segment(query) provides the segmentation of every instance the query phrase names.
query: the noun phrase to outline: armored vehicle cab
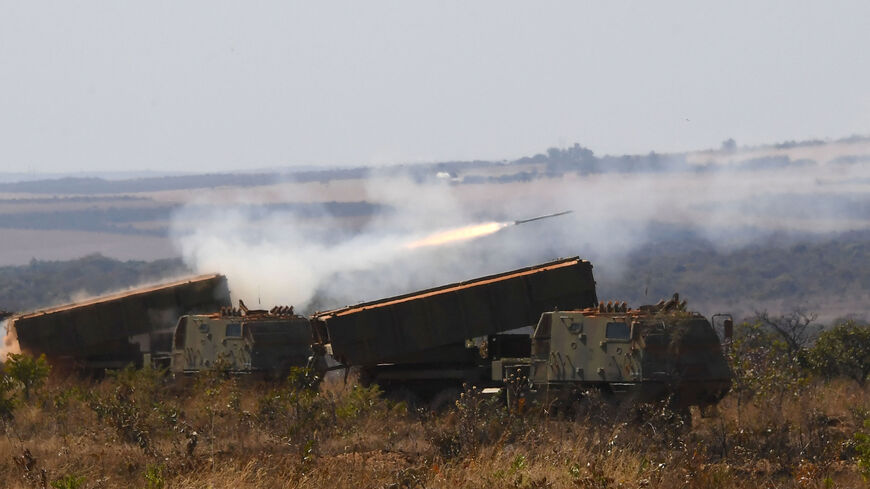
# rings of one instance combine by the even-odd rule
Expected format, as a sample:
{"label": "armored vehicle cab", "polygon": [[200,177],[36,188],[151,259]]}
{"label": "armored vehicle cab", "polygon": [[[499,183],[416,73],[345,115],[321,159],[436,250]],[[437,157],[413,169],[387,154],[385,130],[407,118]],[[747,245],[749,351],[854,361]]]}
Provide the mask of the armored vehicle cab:
{"label": "armored vehicle cab", "polygon": [[219,314],[183,316],[179,319],[173,339],[171,369],[172,373],[192,373],[217,367],[233,373],[263,373],[271,375],[284,375],[292,366],[305,366],[311,355],[311,329],[307,318],[293,314],[293,307],[276,307],[270,310],[248,310],[240,301],[240,309],[223,308]]}
{"label": "armored vehicle cab", "polygon": [[496,366],[504,370],[498,373],[503,376],[509,370],[519,368],[527,374],[534,397],[547,402],[578,400],[590,387],[608,393],[629,395],[638,401],[650,401],[672,397],[673,404],[680,407],[714,405],[727,393],[731,384],[731,374],[717,335],[709,322],[703,316],[685,310],[685,305],[676,297],[670,301],[654,306],[644,306],[638,310],[629,310],[625,304],[602,304],[598,307],[575,311],[556,311],[543,314],[532,336],[531,358],[524,362]]}

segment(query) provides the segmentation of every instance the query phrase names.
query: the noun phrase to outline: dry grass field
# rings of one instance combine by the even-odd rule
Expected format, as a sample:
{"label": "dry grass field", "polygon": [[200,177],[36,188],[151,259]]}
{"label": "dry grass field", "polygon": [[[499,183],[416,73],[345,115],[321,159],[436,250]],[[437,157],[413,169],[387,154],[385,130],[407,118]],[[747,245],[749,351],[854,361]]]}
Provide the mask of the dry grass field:
{"label": "dry grass field", "polygon": [[553,418],[533,409],[521,414],[505,410],[500,402],[468,389],[452,409],[438,415],[412,410],[407,404],[384,399],[376,389],[330,379],[313,388],[301,374],[275,384],[210,374],[175,382],[153,371],[128,370],[95,382],[53,374],[46,385],[20,401],[4,424],[4,436],[0,441],[0,478],[8,488],[265,488],[288,487],[376,488],[479,488],[502,487],[539,488],[776,488],[865,488],[870,455],[870,389],[853,381],[812,379],[770,384],[768,390],[736,391],[723,400],[714,416],[704,417],[694,410],[690,426],[662,405],[633,407],[591,396],[581,415]]}

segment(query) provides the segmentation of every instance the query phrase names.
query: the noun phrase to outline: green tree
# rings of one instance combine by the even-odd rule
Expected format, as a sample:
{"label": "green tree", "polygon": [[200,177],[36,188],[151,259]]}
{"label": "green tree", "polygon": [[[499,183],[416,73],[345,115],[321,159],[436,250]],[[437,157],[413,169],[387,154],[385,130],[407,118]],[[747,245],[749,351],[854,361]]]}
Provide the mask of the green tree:
{"label": "green tree", "polygon": [[798,308],[787,314],[779,316],[771,316],[766,312],[757,312],[755,316],[756,321],[762,324],[780,336],[791,354],[795,354],[810,344],[813,339],[821,328],[815,322],[817,315]]}
{"label": "green tree", "polygon": [[6,374],[23,388],[25,400],[29,400],[31,392],[41,387],[45,382],[50,372],[51,367],[48,363],[44,354],[36,358],[26,354],[19,354],[9,353],[5,365],[5,370]]}
{"label": "green tree", "polygon": [[808,361],[812,369],[821,375],[829,378],[839,376],[843,376],[853,379],[863,386],[870,374],[870,325],[858,323],[852,320],[847,320],[820,334],[816,343],[807,353]]}

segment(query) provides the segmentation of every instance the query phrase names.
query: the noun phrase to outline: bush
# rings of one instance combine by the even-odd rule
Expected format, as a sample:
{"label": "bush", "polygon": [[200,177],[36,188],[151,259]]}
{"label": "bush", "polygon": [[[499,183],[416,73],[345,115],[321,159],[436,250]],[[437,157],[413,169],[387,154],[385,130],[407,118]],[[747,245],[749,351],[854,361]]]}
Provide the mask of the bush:
{"label": "bush", "polygon": [[810,366],[815,372],[824,377],[829,378],[841,376],[853,379],[863,386],[870,374],[870,326],[850,320],[840,324],[820,334],[816,343],[807,353],[807,359]]}
{"label": "bush", "polygon": [[10,353],[5,364],[5,370],[7,375],[16,382],[22,386],[25,399],[29,401],[31,391],[39,388],[43,386],[50,372],[51,368],[46,359],[44,354],[36,358],[26,354],[20,354]]}
{"label": "bush", "polygon": [[115,430],[121,441],[139,446],[146,454],[156,455],[152,440],[152,435],[158,425],[174,427],[177,420],[171,409],[160,399],[159,388],[164,377],[165,371],[150,369],[137,369],[129,366],[122,370],[108,373],[108,378],[114,387],[111,392],[105,393],[98,390],[87,393],[84,397],[88,406],[96,415],[98,420]]}
{"label": "bush", "polygon": [[426,436],[437,449],[440,456],[446,459],[454,459],[475,454],[483,445],[500,440],[506,443],[514,442],[518,434],[526,434],[528,421],[538,413],[529,413],[525,415],[512,415],[506,408],[502,399],[497,396],[488,396],[483,394],[480,389],[474,386],[465,385],[447,416],[441,416],[434,411],[425,427],[428,432]]}
{"label": "bush", "polygon": [[112,395],[104,396],[91,396],[88,402],[89,407],[93,410],[99,420],[114,428],[122,441],[135,444],[149,454],[153,453],[149,427],[147,420],[150,406],[144,405],[136,398],[134,390],[128,386],[117,386]]}
{"label": "bush", "polygon": [[781,404],[784,396],[797,394],[797,389],[806,383],[806,375],[800,363],[800,352],[791,350],[786,342],[776,333],[769,331],[761,322],[749,323],[744,322],[735,328],[733,341],[728,352],[729,359],[734,377],[733,382],[733,390],[739,403],[750,400],[771,402],[775,405]]}
{"label": "bush", "polygon": [[378,385],[374,384],[367,387],[359,385],[354,385],[351,390],[341,401],[336,407],[336,415],[339,419],[349,421],[358,418],[374,409],[378,404],[381,399],[381,391]]}
{"label": "bush", "polygon": [[164,469],[162,465],[150,465],[146,468],[145,477],[146,484],[145,489],[163,489],[165,486],[165,479],[163,475]]}
{"label": "bush", "polygon": [[85,481],[85,477],[70,475],[65,476],[50,483],[53,489],[78,489],[83,485]]}
{"label": "bush", "polygon": [[870,418],[864,422],[865,431],[857,433],[855,436],[858,465],[862,475],[866,480],[870,480]]}
{"label": "bush", "polygon": [[15,387],[14,382],[10,377],[3,375],[0,379],[0,418],[4,421],[8,421],[12,420],[16,403],[15,400],[14,394]]}
{"label": "bush", "polygon": [[[257,400],[256,415],[256,423],[260,429],[282,440],[286,445],[295,447],[305,452],[305,448],[318,432],[330,430],[337,425],[336,404],[332,398],[319,391],[316,377],[308,369],[293,369],[290,375],[279,388],[271,389],[268,393]],[[364,394],[358,394],[355,401],[344,402],[345,415],[351,417],[358,412],[353,409],[360,408],[367,398]],[[313,443],[309,449],[314,448]]]}

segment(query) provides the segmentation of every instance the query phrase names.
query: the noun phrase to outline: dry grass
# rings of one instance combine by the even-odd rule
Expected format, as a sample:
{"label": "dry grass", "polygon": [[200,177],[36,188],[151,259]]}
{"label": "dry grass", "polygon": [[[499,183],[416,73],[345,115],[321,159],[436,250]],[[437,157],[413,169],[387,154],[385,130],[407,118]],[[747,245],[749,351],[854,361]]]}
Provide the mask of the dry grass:
{"label": "dry grass", "polygon": [[31,402],[19,404],[0,441],[0,478],[8,488],[34,488],[72,474],[85,479],[82,488],[131,488],[420,487],[480,488],[499,487],[541,488],[546,487],[619,488],[664,487],[701,488],[774,487],[865,487],[856,462],[855,436],[870,413],[870,391],[847,381],[810,382],[774,402],[758,397],[738,407],[735,395],[721,402],[717,416],[704,418],[694,411],[691,429],[658,405],[639,415],[637,409],[605,402],[594,403],[581,419],[555,419],[533,413],[520,416],[506,412],[499,403],[468,391],[453,410],[442,415],[408,412],[405,405],[385,400],[374,391],[335,381],[323,382],[316,392],[304,389],[304,378],[279,384],[240,381],[211,375],[181,385],[143,372],[128,372],[98,382],[55,378]]}

